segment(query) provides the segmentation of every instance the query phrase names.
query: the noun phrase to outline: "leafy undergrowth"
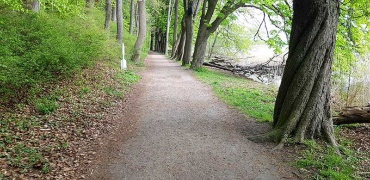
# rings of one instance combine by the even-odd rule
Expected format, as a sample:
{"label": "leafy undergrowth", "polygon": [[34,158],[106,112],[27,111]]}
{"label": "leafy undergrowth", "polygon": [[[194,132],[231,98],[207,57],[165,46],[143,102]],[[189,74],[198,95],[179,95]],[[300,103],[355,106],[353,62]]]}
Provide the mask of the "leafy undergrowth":
{"label": "leafy undergrowth", "polygon": [[251,80],[247,80],[241,77],[237,77],[231,74],[228,74],[210,69],[203,68],[195,71],[195,75],[200,79],[208,84],[210,84],[214,90],[215,93],[228,104],[235,107],[248,116],[255,118],[259,121],[271,122],[276,93],[276,88],[255,82]]}
{"label": "leafy undergrowth", "polygon": [[[112,108],[118,107],[124,102],[125,96],[133,84],[141,78],[135,73],[142,69],[142,64],[134,64],[129,61],[129,70],[121,71],[119,65],[121,50],[115,39],[115,27],[113,23],[110,34],[99,28],[105,20],[103,11],[96,10],[80,19],[76,18],[71,22],[55,16],[48,16],[42,17],[34,16],[25,18],[32,18],[37,25],[33,24],[36,28],[29,32],[25,26],[20,29],[32,34],[39,35],[42,40],[33,42],[29,39],[16,38],[23,47],[24,43],[30,48],[18,49],[17,53],[11,49],[18,46],[7,45],[5,49],[13,52],[0,62],[0,68],[8,68],[13,74],[0,73],[0,84],[12,81],[17,82],[22,74],[17,72],[29,71],[26,78],[33,81],[23,81],[33,86],[18,86],[0,87],[5,93],[0,98],[0,179],[77,179],[85,177],[79,172],[78,166],[89,165],[92,160],[93,150],[88,148],[95,140],[108,132],[114,125],[112,121],[106,118]],[[52,75],[36,73],[22,66],[18,67],[9,59],[14,58],[23,63],[35,55],[38,55],[33,59],[38,70],[45,65],[49,67],[62,67],[68,70],[68,73],[53,70],[43,72],[52,72]],[[135,37],[126,33],[124,41],[127,48],[126,60],[131,56],[135,41]],[[22,18],[16,18],[15,26],[31,24]],[[79,38],[81,34],[86,41],[80,41],[76,44],[67,38]],[[49,21],[57,21],[63,23],[58,25],[42,24],[42,20]],[[57,31],[58,41],[51,40],[47,35]],[[35,48],[47,46],[53,49],[46,48],[36,53],[29,52]],[[14,33],[8,36],[7,40],[18,33],[8,26],[10,32]],[[40,31],[39,27],[49,29],[48,33]],[[68,37],[58,36],[62,33],[67,33]],[[44,42],[49,44],[41,45],[35,42]],[[68,27],[68,23],[73,23],[72,27]],[[100,42],[92,45],[96,39]],[[58,47],[56,53],[52,47]],[[4,62],[9,63],[5,66],[1,66]],[[12,19],[11,14],[5,18]],[[14,73],[11,68],[19,70]],[[76,48],[82,50],[77,52]],[[29,37],[26,33],[24,37]]]}
{"label": "leafy undergrowth", "polygon": [[[322,142],[316,143],[313,141],[307,141],[304,146],[288,143],[286,151],[297,155],[298,159],[294,164],[300,169],[303,176],[315,179],[366,179],[370,178],[370,153],[368,153],[370,149],[370,131],[369,126],[363,125],[342,126],[336,127],[336,136],[339,144],[339,148],[341,155],[336,154],[336,150]],[[237,108],[248,116],[255,118],[260,121],[272,121],[273,108],[277,91],[275,87],[269,86],[251,81],[225,72],[212,69],[207,69],[204,68],[194,71],[197,78],[212,86],[215,93],[229,105]]]}
{"label": "leafy undergrowth", "polygon": [[0,148],[0,179],[10,179],[14,178],[29,179],[63,179],[78,178],[75,173],[78,167],[91,162],[89,158],[94,152],[84,152],[83,149],[90,143],[107,131],[111,125],[109,119],[104,119],[105,115],[109,113],[109,109],[121,103],[132,85],[140,79],[133,71],[134,69],[123,71],[101,62],[90,68],[83,70],[81,74],[77,74],[73,79],[63,81],[55,85],[48,87],[53,89],[45,96],[37,100],[34,105],[18,105],[17,109],[9,110],[2,109],[0,135],[1,135]]}

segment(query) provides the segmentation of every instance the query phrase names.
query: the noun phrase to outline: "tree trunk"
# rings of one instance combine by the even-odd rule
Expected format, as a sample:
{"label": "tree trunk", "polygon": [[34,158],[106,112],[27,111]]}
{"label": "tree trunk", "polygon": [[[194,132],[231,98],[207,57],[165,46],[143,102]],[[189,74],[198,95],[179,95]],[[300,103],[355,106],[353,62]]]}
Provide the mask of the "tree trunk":
{"label": "tree trunk", "polygon": [[134,51],[132,59],[133,61],[138,62],[140,61],[140,55],[142,50],[142,46],[144,42],[146,35],[146,16],[145,1],[143,0],[138,0],[138,5],[139,23],[139,29],[138,36],[137,40],[135,44]]}
{"label": "tree trunk", "polygon": [[34,11],[36,13],[40,13],[41,5],[39,1],[38,0],[34,0],[32,3],[32,11]]}
{"label": "tree trunk", "polygon": [[186,6],[184,6],[185,14],[184,13],[185,19],[185,27],[186,37],[185,41],[184,54],[182,60],[182,66],[184,66],[188,64],[190,64],[192,49],[193,31],[193,1],[189,0],[190,1],[185,2],[186,0],[183,1],[188,5]]}
{"label": "tree trunk", "polygon": [[185,46],[186,34],[185,25],[185,21],[184,18],[181,24],[181,32],[179,44],[176,50],[176,53],[174,59],[178,61],[182,60],[183,58]]}
{"label": "tree trunk", "polygon": [[211,59],[212,55],[213,55],[213,51],[217,41],[217,39],[219,32],[217,31],[215,35],[214,40],[211,47],[210,46],[208,58]]}
{"label": "tree trunk", "polygon": [[298,142],[303,142],[304,139],[312,139],[316,137],[322,137],[330,143],[336,146],[336,143],[333,132],[333,123],[330,110],[330,100],[331,70],[333,59],[333,55],[336,39],[336,34],[339,12],[339,1],[335,0],[293,0],[293,7],[294,10],[292,28],[289,49],[289,53],[281,84],[278,93],[274,113],[274,127],[272,132],[254,139],[266,139],[273,140],[281,143],[277,146],[281,148],[284,144],[289,136],[293,136]]}
{"label": "tree trunk", "polygon": [[104,28],[108,30],[110,29],[110,23],[112,12],[112,5],[111,0],[106,0],[106,9],[105,9],[106,11],[105,24]]}
{"label": "tree trunk", "polygon": [[117,37],[116,37],[119,43],[122,44],[123,38],[123,19],[122,4],[122,0],[116,0],[116,4],[117,12],[116,10],[117,16]]}
{"label": "tree trunk", "polygon": [[117,8],[116,7],[117,5],[113,6],[112,7],[112,16],[111,17],[113,22],[116,22],[117,20]]}
{"label": "tree trunk", "polygon": [[201,68],[203,64],[205,55],[206,54],[207,44],[208,39],[210,35],[210,31],[208,31],[206,26],[205,23],[201,23],[200,28],[199,26],[198,34],[196,40],[193,57],[193,61],[191,65],[191,69],[194,69]]}
{"label": "tree trunk", "polygon": [[175,49],[177,49],[178,44],[177,40],[177,36],[178,32],[177,34],[178,22],[178,10],[179,0],[175,0],[174,9],[175,19],[174,17],[174,22],[173,37],[173,43],[171,57],[174,57],[175,53]]}
{"label": "tree trunk", "polygon": [[151,37],[150,46],[150,50],[153,51],[155,50],[155,45],[154,47],[155,43],[155,33],[154,35],[152,31],[151,33]]}
{"label": "tree trunk", "polygon": [[166,34],[165,49],[165,55],[169,54],[168,53],[168,47],[169,35],[171,20],[171,6],[172,0],[169,0],[168,10],[167,23]]}
{"label": "tree trunk", "polygon": [[135,4],[134,0],[131,0],[130,13],[130,26],[129,33],[132,34],[134,33],[134,27],[135,11]]}

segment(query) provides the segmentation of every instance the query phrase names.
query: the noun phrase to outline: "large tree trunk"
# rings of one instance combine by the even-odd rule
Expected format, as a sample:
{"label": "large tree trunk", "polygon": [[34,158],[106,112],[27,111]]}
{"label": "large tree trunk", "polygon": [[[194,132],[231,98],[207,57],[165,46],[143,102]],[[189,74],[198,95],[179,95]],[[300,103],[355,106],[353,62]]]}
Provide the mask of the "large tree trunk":
{"label": "large tree trunk", "polygon": [[106,7],[105,11],[106,9],[105,23],[104,28],[108,30],[110,29],[110,23],[112,12],[112,5],[111,0],[106,0]]}
{"label": "large tree trunk", "polygon": [[203,64],[205,55],[206,54],[207,44],[208,39],[210,35],[210,31],[208,31],[206,26],[204,22],[203,23],[201,22],[196,40],[193,57],[193,61],[191,65],[191,69],[201,68]]}
{"label": "large tree trunk", "polygon": [[139,29],[138,36],[137,40],[135,44],[134,51],[133,55],[132,60],[136,62],[140,61],[140,55],[142,51],[142,47],[146,36],[146,16],[145,1],[143,0],[138,0],[138,5],[139,23]]}
{"label": "large tree trunk", "polygon": [[130,20],[129,33],[132,34],[133,34],[134,30],[134,26],[135,12],[135,4],[134,0],[131,0],[130,13]]}
{"label": "large tree trunk", "polygon": [[175,48],[176,50],[179,42],[177,40],[177,36],[178,32],[177,34],[178,22],[178,10],[179,0],[175,0],[174,8],[174,12],[175,16],[174,21],[173,38],[173,43],[171,57],[174,57],[175,53]]}
{"label": "large tree trunk", "polygon": [[122,4],[122,0],[116,0],[116,6],[117,12],[116,10],[117,16],[117,39],[120,44],[122,44],[123,38],[123,19]]}
{"label": "large tree trunk", "polygon": [[190,64],[192,49],[193,31],[193,1],[189,0],[184,0],[184,4],[186,4],[186,6],[184,6],[185,14],[184,13],[185,19],[185,27],[186,37],[184,50],[184,54],[182,60],[182,65],[184,66],[188,64]]}
{"label": "large tree trunk", "polygon": [[339,12],[339,0],[293,0],[293,7],[294,10],[292,28],[289,49],[289,54],[283,76],[281,85],[279,89],[274,112],[274,127],[272,131],[266,135],[257,138],[266,138],[280,142],[278,147],[282,147],[289,136],[293,136],[297,141],[301,142],[305,139],[311,139],[317,137],[323,137],[332,144],[337,145],[333,133],[333,123],[330,110],[330,96],[331,70],[333,59],[333,55],[336,39],[336,34]]}

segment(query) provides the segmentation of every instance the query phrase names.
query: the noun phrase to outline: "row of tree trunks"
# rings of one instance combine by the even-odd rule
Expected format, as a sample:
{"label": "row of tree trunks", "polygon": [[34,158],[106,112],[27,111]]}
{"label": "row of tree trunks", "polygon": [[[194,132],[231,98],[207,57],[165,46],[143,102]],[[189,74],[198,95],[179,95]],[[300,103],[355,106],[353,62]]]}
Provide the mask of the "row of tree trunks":
{"label": "row of tree trunks", "polygon": [[175,53],[175,48],[176,50],[179,43],[179,41],[177,39],[178,34],[177,30],[178,26],[178,17],[179,19],[178,12],[179,0],[175,0],[174,7],[174,21],[173,38],[173,43],[172,48],[171,57],[174,57]]}
{"label": "row of tree trunks", "polygon": [[370,107],[368,106],[366,107],[347,107],[341,110],[338,114],[333,116],[333,120],[334,124],[338,125],[345,124],[364,123],[370,123]]}
{"label": "row of tree trunks", "polygon": [[154,51],[162,53],[165,53],[166,39],[166,33],[161,30],[162,29],[157,29],[156,31],[151,33],[151,50]]}

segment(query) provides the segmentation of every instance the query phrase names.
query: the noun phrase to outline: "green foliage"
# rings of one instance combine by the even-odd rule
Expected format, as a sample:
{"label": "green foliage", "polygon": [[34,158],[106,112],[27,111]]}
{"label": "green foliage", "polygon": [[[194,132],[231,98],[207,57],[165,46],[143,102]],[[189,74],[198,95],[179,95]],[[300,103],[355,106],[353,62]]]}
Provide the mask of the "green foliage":
{"label": "green foliage", "polygon": [[16,167],[18,167],[24,169],[37,168],[41,168],[43,172],[49,171],[50,169],[49,165],[48,160],[43,157],[41,152],[38,149],[29,147],[26,146],[21,143],[18,143],[12,150],[15,157],[7,157],[10,161],[10,165]]}
{"label": "green foliage", "polygon": [[53,112],[58,109],[59,106],[55,99],[51,98],[42,98],[37,100],[36,99],[35,106],[37,111],[41,114],[49,114]]}
{"label": "green foliage", "polygon": [[2,45],[0,48],[0,93],[4,95],[0,97],[0,102],[15,101],[22,98],[27,94],[29,90],[35,87],[39,84],[56,81],[69,76],[82,68],[91,64],[102,54],[103,44],[106,38],[105,33],[101,28],[100,22],[96,21],[92,15],[84,18],[76,17],[72,17],[65,19],[59,17],[51,14],[37,16],[33,14],[22,14],[15,12],[2,9],[0,14],[4,14],[0,18],[0,42]]}
{"label": "green foliage", "polygon": [[124,70],[126,71],[123,71],[117,74],[115,78],[119,80],[124,84],[127,85],[131,85],[139,81],[140,80],[140,76],[133,72],[134,71],[128,70]]}
{"label": "green foliage", "polygon": [[275,100],[276,93],[267,86],[260,84],[256,83],[252,81],[230,75],[220,72],[213,71],[203,68],[195,71],[196,77],[207,83],[211,85],[217,95],[222,99],[228,104],[237,108],[244,113],[249,116],[255,118],[260,121],[272,121],[273,108]]}
{"label": "green foliage", "polygon": [[303,168],[310,170],[314,173],[314,179],[344,179],[342,180],[351,179],[356,179],[358,178],[355,173],[356,167],[358,164],[359,160],[356,156],[356,152],[346,147],[346,141],[342,142],[342,146],[340,148],[342,154],[338,155],[334,147],[325,145],[320,145],[313,141],[306,141],[305,144],[307,147],[307,149],[301,152],[302,158],[297,161],[296,164],[298,167]]}

